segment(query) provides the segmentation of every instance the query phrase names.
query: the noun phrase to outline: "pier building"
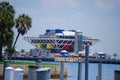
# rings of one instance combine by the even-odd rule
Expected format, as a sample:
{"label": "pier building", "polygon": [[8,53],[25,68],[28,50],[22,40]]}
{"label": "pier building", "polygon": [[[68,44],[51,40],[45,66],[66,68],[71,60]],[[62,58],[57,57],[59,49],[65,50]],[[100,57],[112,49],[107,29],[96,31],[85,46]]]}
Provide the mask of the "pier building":
{"label": "pier building", "polygon": [[25,40],[37,48],[41,49],[42,50],[47,50],[52,53],[58,53],[63,50],[65,50],[69,52],[73,52],[78,53],[80,51],[84,50],[85,46],[84,48],[85,44],[90,44],[91,46],[98,42],[100,40],[98,39],[93,39],[89,37],[83,35],[83,33],[79,30],[72,30],[56,29],[47,29],[45,33],[40,35],[37,37],[24,37],[24,41]]}

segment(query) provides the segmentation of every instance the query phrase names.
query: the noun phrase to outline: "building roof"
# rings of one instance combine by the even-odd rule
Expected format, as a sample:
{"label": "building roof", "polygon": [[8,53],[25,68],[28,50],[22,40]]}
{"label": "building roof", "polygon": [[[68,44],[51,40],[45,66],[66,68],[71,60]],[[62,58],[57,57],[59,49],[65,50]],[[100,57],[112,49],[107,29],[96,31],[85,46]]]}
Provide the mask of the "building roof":
{"label": "building roof", "polygon": [[75,32],[71,31],[63,31],[63,35],[66,36],[75,36]]}

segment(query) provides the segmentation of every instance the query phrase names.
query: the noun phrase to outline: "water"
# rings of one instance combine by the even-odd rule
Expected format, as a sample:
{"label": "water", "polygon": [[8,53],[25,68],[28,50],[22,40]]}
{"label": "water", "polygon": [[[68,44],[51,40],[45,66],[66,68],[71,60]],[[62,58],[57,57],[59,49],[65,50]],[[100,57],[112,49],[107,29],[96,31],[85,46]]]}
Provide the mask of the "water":
{"label": "water", "polygon": [[[120,70],[120,65],[118,64],[102,64],[102,80],[114,80],[114,71],[116,70]],[[68,71],[68,75],[67,80],[77,80],[78,74],[78,63],[66,63],[65,61],[65,66],[67,66]],[[98,64],[96,63],[89,63],[89,80],[96,80],[96,76],[98,75]],[[82,80],[85,80],[85,65],[86,64],[82,63]],[[61,63],[56,62],[59,64]]]}
{"label": "water", "polygon": [[[116,70],[120,70],[120,64],[102,64],[102,80],[114,80],[114,71]],[[65,62],[65,66],[67,66],[68,74],[67,80],[79,80],[77,79],[78,75],[78,63],[71,63]],[[96,76],[98,76],[98,64],[96,63],[89,63],[89,80],[96,80]],[[81,63],[82,65],[82,80],[85,80],[85,63]],[[53,64],[51,63],[56,64],[60,64],[60,62],[41,62],[44,63],[46,63]]]}

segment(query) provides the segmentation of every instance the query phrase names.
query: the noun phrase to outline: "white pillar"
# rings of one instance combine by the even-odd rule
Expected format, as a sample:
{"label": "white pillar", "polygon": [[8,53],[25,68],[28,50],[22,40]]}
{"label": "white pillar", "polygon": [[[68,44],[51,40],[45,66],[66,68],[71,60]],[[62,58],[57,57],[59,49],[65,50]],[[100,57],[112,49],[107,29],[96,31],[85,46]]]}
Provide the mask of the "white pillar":
{"label": "white pillar", "polygon": [[5,80],[15,80],[13,79],[14,77],[14,69],[11,67],[6,67],[5,70]]}
{"label": "white pillar", "polygon": [[18,69],[14,69],[14,80],[23,80],[23,69],[17,68]]}
{"label": "white pillar", "polygon": [[28,80],[36,80],[36,69],[39,67],[33,66],[29,66],[28,75]]}
{"label": "white pillar", "polygon": [[35,80],[50,80],[50,68],[48,67],[44,68],[40,68],[36,70],[37,75],[37,79]]}

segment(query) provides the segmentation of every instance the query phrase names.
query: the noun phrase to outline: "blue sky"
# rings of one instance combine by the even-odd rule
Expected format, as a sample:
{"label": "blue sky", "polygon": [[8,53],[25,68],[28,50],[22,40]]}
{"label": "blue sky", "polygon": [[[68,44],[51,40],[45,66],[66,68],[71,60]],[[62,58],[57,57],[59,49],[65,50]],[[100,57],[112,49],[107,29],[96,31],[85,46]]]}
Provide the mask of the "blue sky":
{"label": "blue sky", "polygon": [[[41,34],[44,34],[46,29],[72,29],[79,30],[84,33],[82,34],[92,38],[96,38],[100,39],[100,42],[97,44],[91,47],[91,52],[100,51],[105,52],[112,55],[114,53],[118,53],[116,54],[120,55],[120,35],[119,37],[120,31],[120,0],[6,0],[8,1],[13,5],[16,11],[16,15],[15,16],[17,19],[18,15],[19,15],[23,13],[27,14],[32,18],[32,22],[33,21],[31,30],[25,35],[23,36],[34,36],[38,37],[40,33]],[[23,37],[21,36],[18,41],[16,45],[16,49],[20,50],[24,48],[25,49],[27,50],[31,48],[35,48],[32,45],[23,40]]]}

